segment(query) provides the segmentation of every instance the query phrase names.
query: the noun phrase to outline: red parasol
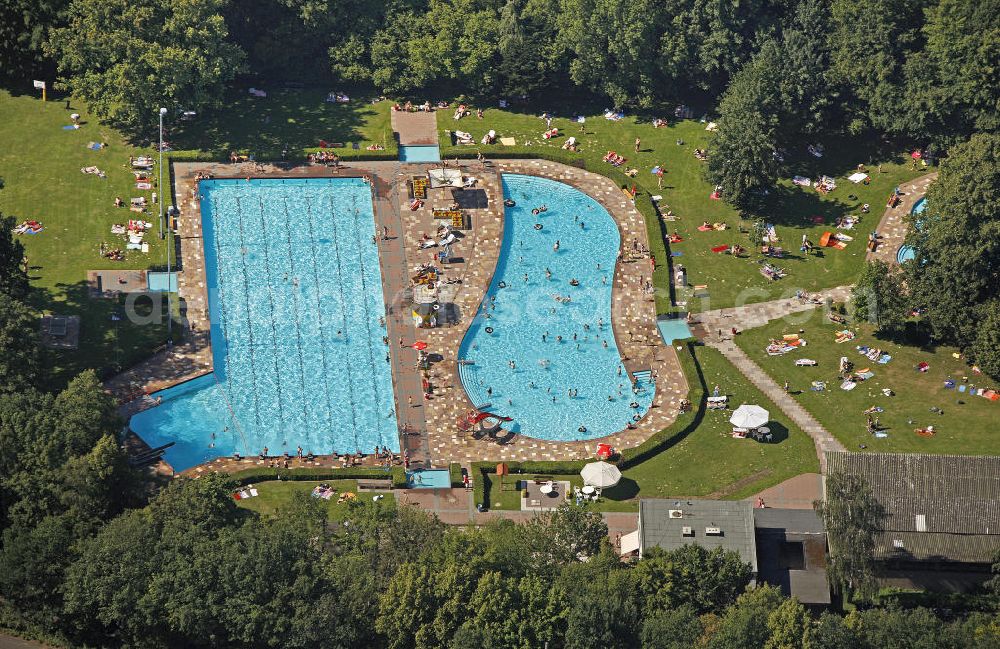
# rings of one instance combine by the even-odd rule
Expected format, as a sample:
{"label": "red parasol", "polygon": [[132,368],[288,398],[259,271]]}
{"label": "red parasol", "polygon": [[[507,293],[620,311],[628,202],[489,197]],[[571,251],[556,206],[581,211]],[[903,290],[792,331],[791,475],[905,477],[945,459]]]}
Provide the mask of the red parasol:
{"label": "red parasol", "polygon": [[421,341],[417,341],[411,346],[415,349],[420,350],[425,350],[428,346],[429,345],[425,342]]}
{"label": "red parasol", "polygon": [[613,448],[609,444],[605,443],[599,443],[597,447],[596,456],[601,459],[606,459],[612,457],[614,453]]}

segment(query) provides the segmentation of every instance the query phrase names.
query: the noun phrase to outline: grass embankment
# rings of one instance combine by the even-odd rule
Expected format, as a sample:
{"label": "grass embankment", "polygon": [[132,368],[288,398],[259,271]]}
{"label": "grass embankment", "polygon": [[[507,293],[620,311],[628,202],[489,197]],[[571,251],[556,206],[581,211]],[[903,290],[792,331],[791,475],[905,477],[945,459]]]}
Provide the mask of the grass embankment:
{"label": "grass embankment", "polygon": [[293,498],[307,496],[318,484],[325,484],[336,490],[338,495],[333,496],[330,500],[320,500],[327,508],[328,520],[339,521],[345,519],[351,507],[351,501],[338,502],[339,494],[353,493],[358,501],[365,500],[371,502],[376,495],[385,495],[377,501],[379,506],[394,507],[396,502],[391,492],[374,493],[357,491],[357,480],[329,480],[327,481],[265,481],[252,485],[258,490],[259,496],[237,501],[238,506],[265,515],[270,515],[290,503]]}
{"label": "grass embankment", "polygon": [[[669,248],[680,256],[671,259],[687,268],[690,285],[708,285],[708,298],[678,297],[694,312],[733,306],[740,298],[745,304],[775,299],[791,287],[813,290],[852,283],[863,265],[867,233],[876,227],[892,189],[925,171],[912,169],[907,155],[878,151],[877,142],[845,138],[836,142],[827,142],[824,158],[814,158],[803,147],[786,155],[787,166],[796,174],[816,179],[822,174],[836,177],[838,188],[826,195],[793,185],[790,174],[781,181],[765,220],[774,224],[788,256],[776,262],[787,270],[789,277],[776,283],[764,278],[757,270],[757,255],[741,259],[710,252],[712,247],[739,243],[749,248],[748,236],[739,232],[740,221],[736,212],[722,201],[709,198],[713,188],[704,176],[704,163],[693,156],[695,148],[707,148],[711,133],[697,120],[671,121],[670,127],[654,128],[650,119],[627,118],[616,122],[588,112],[584,125],[563,117],[552,120],[563,135],[550,141],[542,138],[546,123],[536,115],[487,108],[481,121],[474,116],[455,121],[449,111],[438,111],[438,124],[443,156],[469,155],[481,150],[485,155],[548,153],[562,155],[561,147],[568,136],[575,136],[582,146],[579,155],[589,170],[600,172],[613,168],[601,160],[610,149],[629,159],[619,170],[634,168],[639,171],[632,181],[647,194],[662,195],[661,211],[673,210],[679,220],[665,223],[668,234],[677,231],[685,240]],[[871,204],[871,213],[863,216],[862,224],[848,233],[856,238],[845,250],[826,249],[823,255],[803,257],[798,251],[803,233],[815,244],[824,231],[832,231],[835,218],[849,214],[859,215],[862,204]],[[501,137],[514,137],[517,146],[454,146],[447,131],[466,130],[478,141],[491,128]],[[853,184],[846,179],[861,162],[869,166],[871,185]],[[729,230],[700,232],[696,229],[703,221],[728,223]],[[657,187],[657,177],[649,171],[658,164],[666,167],[662,189]],[[667,292],[667,274],[657,277],[657,288]],[[634,153],[635,138],[641,138],[640,152]],[[661,236],[651,228],[651,236]],[[876,172],[881,161],[882,173]]]}
{"label": "grass embankment", "polygon": [[[995,422],[1000,413],[1000,403],[944,387],[948,378],[961,385],[966,376],[969,384],[983,388],[993,385],[984,375],[975,375],[963,360],[953,357],[957,350],[949,347],[923,348],[877,339],[869,326],[850,327],[859,333],[855,341],[839,344],[834,343],[834,332],[844,328],[822,320],[817,311],[808,322],[791,324],[776,321],[767,326],[742,332],[736,339],[740,347],[780,385],[787,380],[798,401],[850,450],[905,452],[944,454],[1000,454],[1000,438],[995,433]],[[841,390],[838,369],[840,356],[847,356],[857,370],[871,369],[875,375],[850,391]],[[783,356],[768,356],[765,351],[768,340],[789,333],[797,333],[801,328],[808,345]],[[877,438],[867,433],[864,411],[873,406],[883,407],[884,412],[877,414],[888,437]],[[876,347],[891,355],[893,360],[884,365],[871,361],[858,353],[855,346]],[[930,438],[918,436],[914,430],[934,425],[936,434]],[[819,361],[816,367],[796,367],[795,359],[807,358]],[[812,381],[826,381],[827,390],[810,390]],[[921,361],[930,364],[926,373],[914,369]],[[883,396],[882,388],[893,390],[894,396]]]}

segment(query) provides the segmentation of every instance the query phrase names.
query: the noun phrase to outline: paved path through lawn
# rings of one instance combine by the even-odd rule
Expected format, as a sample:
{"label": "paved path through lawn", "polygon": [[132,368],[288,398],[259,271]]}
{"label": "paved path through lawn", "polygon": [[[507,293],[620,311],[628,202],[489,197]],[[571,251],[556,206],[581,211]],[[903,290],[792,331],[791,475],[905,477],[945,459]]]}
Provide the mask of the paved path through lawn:
{"label": "paved path through lawn", "polygon": [[[786,392],[734,343],[730,332],[734,327],[739,331],[764,325],[773,320],[795,314],[804,314],[818,306],[813,302],[809,302],[793,297],[773,301],[706,312],[699,315],[694,329],[708,345],[717,349],[731,362],[759,389],[780,408],[787,417],[813,438],[822,471],[826,471],[825,452],[831,450],[845,450],[842,444],[833,437],[812,415],[796,402],[795,397]],[[814,297],[822,301],[828,297],[837,302],[846,301],[850,295],[851,286],[843,286],[812,293]],[[809,317],[823,317],[822,313],[817,313]]]}
{"label": "paved path through lawn", "polygon": [[[806,301],[793,297],[759,303],[704,312],[693,317],[692,328],[695,334],[709,342],[728,339],[731,335],[731,329],[735,327],[739,331],[762,326],[773,320],[795,314],[803,314],[816,308],[817,304],[811,301]],[[829,297],[835,302],[845,302],[850,298],[851,286],[841,286],[812,293],[809,295],[821,302]],[[796,322],[803,322],[810,317],[824,316],[818,312],[815,316],[803,315],[797,316]]]}
{"label": "paved path through lawn", "polygon": [[758,388],[781,409],[783,413],[812,438],[815,444],[822,472],[826,472],[825,452],[834,450],[845,451],[845,447],[838,441],[808,412],[795,400],[794,396],[786,392],[736,345],[730,338],[729,340],[706,340],[707,344],[719,350],[731,362]]}

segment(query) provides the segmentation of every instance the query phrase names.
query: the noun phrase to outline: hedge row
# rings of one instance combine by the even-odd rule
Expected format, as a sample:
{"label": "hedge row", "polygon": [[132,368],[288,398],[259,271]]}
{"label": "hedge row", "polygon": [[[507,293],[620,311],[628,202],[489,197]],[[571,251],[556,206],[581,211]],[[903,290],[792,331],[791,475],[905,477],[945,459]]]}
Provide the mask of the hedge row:
{"label": "hedge row", "polygon": [[[179,151],[166,154],[171,162],[191,162],[224,163],[229,162],[230,151]],[[281,150],[261,150],[252,152],[256,160],[292,164],[302,164],[306,162],[308,154],[318,152],[318,147],[293,151],[288,151],[283,158]],[[337,149],[336,152],[342,162],[371,161],[394,161],[398,159],[398,151],[394,150],[373,151],[346,149]]]}
{"label": "hedge row", "polygon": [[453,462],[449,464],[449,474],[451,486],[455,488],[464,486],[461,463]]}
{"label": "hedge row", "polygon": [[407,480],[404,468],[396,466],[390,469],[362,467],[334,468],[290,468],[268,467],[252,468],[230,474],[240,485],[272,480],[305,481],[357,479],[361,480],[376,479],[391,479],[393,489],[407,488]]}

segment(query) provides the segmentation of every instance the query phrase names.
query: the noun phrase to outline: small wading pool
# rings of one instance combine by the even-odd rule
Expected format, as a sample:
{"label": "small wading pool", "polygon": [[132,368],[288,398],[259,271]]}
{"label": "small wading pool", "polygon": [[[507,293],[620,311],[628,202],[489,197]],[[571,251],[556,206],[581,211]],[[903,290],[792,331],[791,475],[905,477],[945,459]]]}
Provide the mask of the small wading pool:
{"label": "small wading pool", "polygon": [[417,489],[422,488],[434,489],[439,488],[450,488],[451,484],[449,471],[445,469],[428,469],[426,470],[418,470],[407,472],[407,482],[409,487]]}
{"label": "small wading pool", "polygon": [[[911,246],[903,244],[897,251],[897,263],[900,264],[915,258],[915,251]],[[922,214],[926,209],[926,198],[922,197],[914,204],[911,210],[911,214],[916,215]],[[920,219],[915,219],[914,226],[917,230],[921,230],[921,223]]]}
{"label": "small wading pool", "polygon": [[407,162],[440,162],[440,151],[437,145],[424,146],[406,145],[399,145],[399,160]]}
{"label": "small wading pool", "polygon": [[691,332],[684,317],[679,317],[657,319],[657,326],[665,343],[669,345],[678,340],[683,340],[692,336]]}

